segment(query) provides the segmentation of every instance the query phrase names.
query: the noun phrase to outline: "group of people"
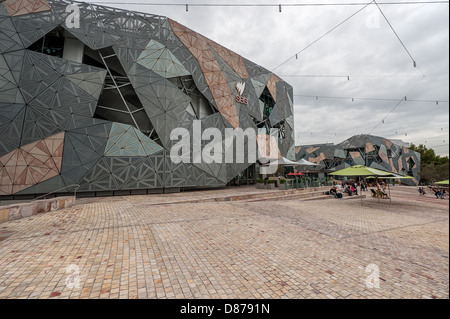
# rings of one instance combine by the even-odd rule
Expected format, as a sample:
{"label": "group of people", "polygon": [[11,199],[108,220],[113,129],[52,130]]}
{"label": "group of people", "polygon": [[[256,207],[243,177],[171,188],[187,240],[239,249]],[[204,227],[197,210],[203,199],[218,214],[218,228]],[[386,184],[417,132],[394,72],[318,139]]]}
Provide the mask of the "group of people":
{"label": "group of people", "polygon": [[[350,196],[357,195],[361,194],[358,191],[358,186],[360,187],[361,193],[369,190],[368,185],[365,181],[360,182],[360,183],[344,181],[343,183],[333,182],[333,186],[329,192],[331,196],[332,194],[336,198],[342,198],[344,193]],[[381,197],[385,198],[389,198],[386,192],[387,185],[383,182],[377,182],[377,189],[376,194],[380,194]]]}
{"label": "group of people", "polygon": [[[351,182],[342,182],[342,184],[340,184],[336,182],[334,182],[332,187],[329,192],[332,196],[333,194],[335,198],[342,198],[343,194],[341,193],[348,194],[349,196],[358,195],[359,195],[358,190],[358,186],[355,182],[349,183]],[[364,185],[361,182],[361,191],[363,191],[367,190],[367,185],[362,186]],[[343,190],[342,192],[340,191]]]}
{"label": "group of people", "polygon": [[[430,188],[434,193],[435,197],[441,199],[445,199],[448,195],[447,191],[445,189],[437,188],[430,187]],[[427,192],[426,188],[424,187],[419,187],[419,194],[422,196],[426,196]]]}

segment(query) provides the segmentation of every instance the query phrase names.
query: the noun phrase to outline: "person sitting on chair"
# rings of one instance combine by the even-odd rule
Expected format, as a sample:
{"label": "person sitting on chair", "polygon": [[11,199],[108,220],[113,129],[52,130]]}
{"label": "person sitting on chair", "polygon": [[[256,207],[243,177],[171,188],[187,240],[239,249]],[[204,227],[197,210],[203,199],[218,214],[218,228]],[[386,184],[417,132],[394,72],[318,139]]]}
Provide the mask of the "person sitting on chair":
{"label": "person sitting on chair", "polygon": [[354,183],[350,188],[350,189],[352,193],[353,194],[358,195],[358,193],[357,186],[356,188]]}
{"label": "person sitting on chair", "polygon": [[377,192],[373,189],[370,189],[371,193],[372,193],[372,197],[377,198],[379,196]]}

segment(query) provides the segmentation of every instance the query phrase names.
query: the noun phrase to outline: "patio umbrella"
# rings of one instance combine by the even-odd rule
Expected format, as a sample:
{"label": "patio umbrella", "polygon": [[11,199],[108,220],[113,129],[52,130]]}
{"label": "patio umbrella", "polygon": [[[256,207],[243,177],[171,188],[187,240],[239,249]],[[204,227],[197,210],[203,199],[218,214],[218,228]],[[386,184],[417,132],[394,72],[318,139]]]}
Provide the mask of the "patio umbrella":
{"label": "patio umbrella", "polygon": [[[410,176],[406,176],[395,174],[393,173],[392,175],[394,176],[384,177],[381,178],[385,179],[411,179],[415,178]],[[390,187],[388,183],[389,197],[391,197],[390,191]]]}
{"label": "patio umbrella", "polygon": [[446,181],[443,181],[435,183],[435,184],[440,185],[449,185],[449,180],[444,180]]}
{"label": "patio umbrella", "polygon": [[300,172],[296,173],[290,173],[286,175],[288,176],[304,176],[304,174]]}
{"label": "patio umbrella", "polygon": [[322,164],[317,164],[306,160],[304,159],[303,159],[299,160],[299,161],[295,163],[300,166],[326,166]]}
{"label": "patio umbrella", "polygon": [[[376,177],[381,178],[392,176],[394,175],[394,173],[383,171],[373,168],[368,167],[361,165],[356,165],[351,167],[343,169],[333,173],[328,174],[330,175],[337,176],[356,176],[360,177],[365,176],[372,176]],[[389,195],[390,200],[391,200],[391,196]],[[362,198],[361,200],[361,205],[362,203]],[[389,188],[389,192],[390,194],[390,190]]]}
{"label": "patio umbrella", "polygon": [[374,168],[367,167],[362,165],[356,165],[351,167],[340,170],[333,173],[328,174],[330,175],[337,176],[375,176],[379,177],[386,176],[391,176],[394,174],[389,172],[379,170]]}

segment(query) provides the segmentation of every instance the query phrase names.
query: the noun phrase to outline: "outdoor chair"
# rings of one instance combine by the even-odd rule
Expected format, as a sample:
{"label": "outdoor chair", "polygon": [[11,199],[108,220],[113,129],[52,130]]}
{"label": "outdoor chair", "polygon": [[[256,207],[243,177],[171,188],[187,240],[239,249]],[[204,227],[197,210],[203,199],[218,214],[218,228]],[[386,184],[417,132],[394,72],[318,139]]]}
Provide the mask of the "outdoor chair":
{"label": "outdoor chair", "polygon": [[372,194],[372,197],[376,198],[379,197],[377,193],[376,193],[374,189],[370,189]]}
{"label": "outdoor chair", "polygon": [[383,198],[385,199],[389,199],[389,198],[388,194],[387,194],[384,192],[380,190],[378,190],[378,196],[383,199]]}

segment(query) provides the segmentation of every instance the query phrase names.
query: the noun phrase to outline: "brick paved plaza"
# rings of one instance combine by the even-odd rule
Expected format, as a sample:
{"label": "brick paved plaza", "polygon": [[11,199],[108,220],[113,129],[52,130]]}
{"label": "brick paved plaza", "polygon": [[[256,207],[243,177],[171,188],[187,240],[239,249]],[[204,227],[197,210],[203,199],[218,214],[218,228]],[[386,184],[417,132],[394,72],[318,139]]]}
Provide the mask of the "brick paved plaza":
{"label": "brick paved plaza", "polygon": [[[315,201],[294,200],[254,202],[249,201],[182,203],[183,200],[207,198],[221,194],[240,194],[257,191],[254,187],[248,187],[170,195],[152,195],[79,200],[77,205],[67,209],[0,224],[0,298],[202,298],[295,298],[449,298],[449,201],[430,197],[420,199],[416,188],[398,187],[392,190],[393,201],[384,200],[379,203],[376,199],[344,200],[331,199]],[[372,278],[374,266],[380,270],[379,288],[367,287],[367,277]]]}

